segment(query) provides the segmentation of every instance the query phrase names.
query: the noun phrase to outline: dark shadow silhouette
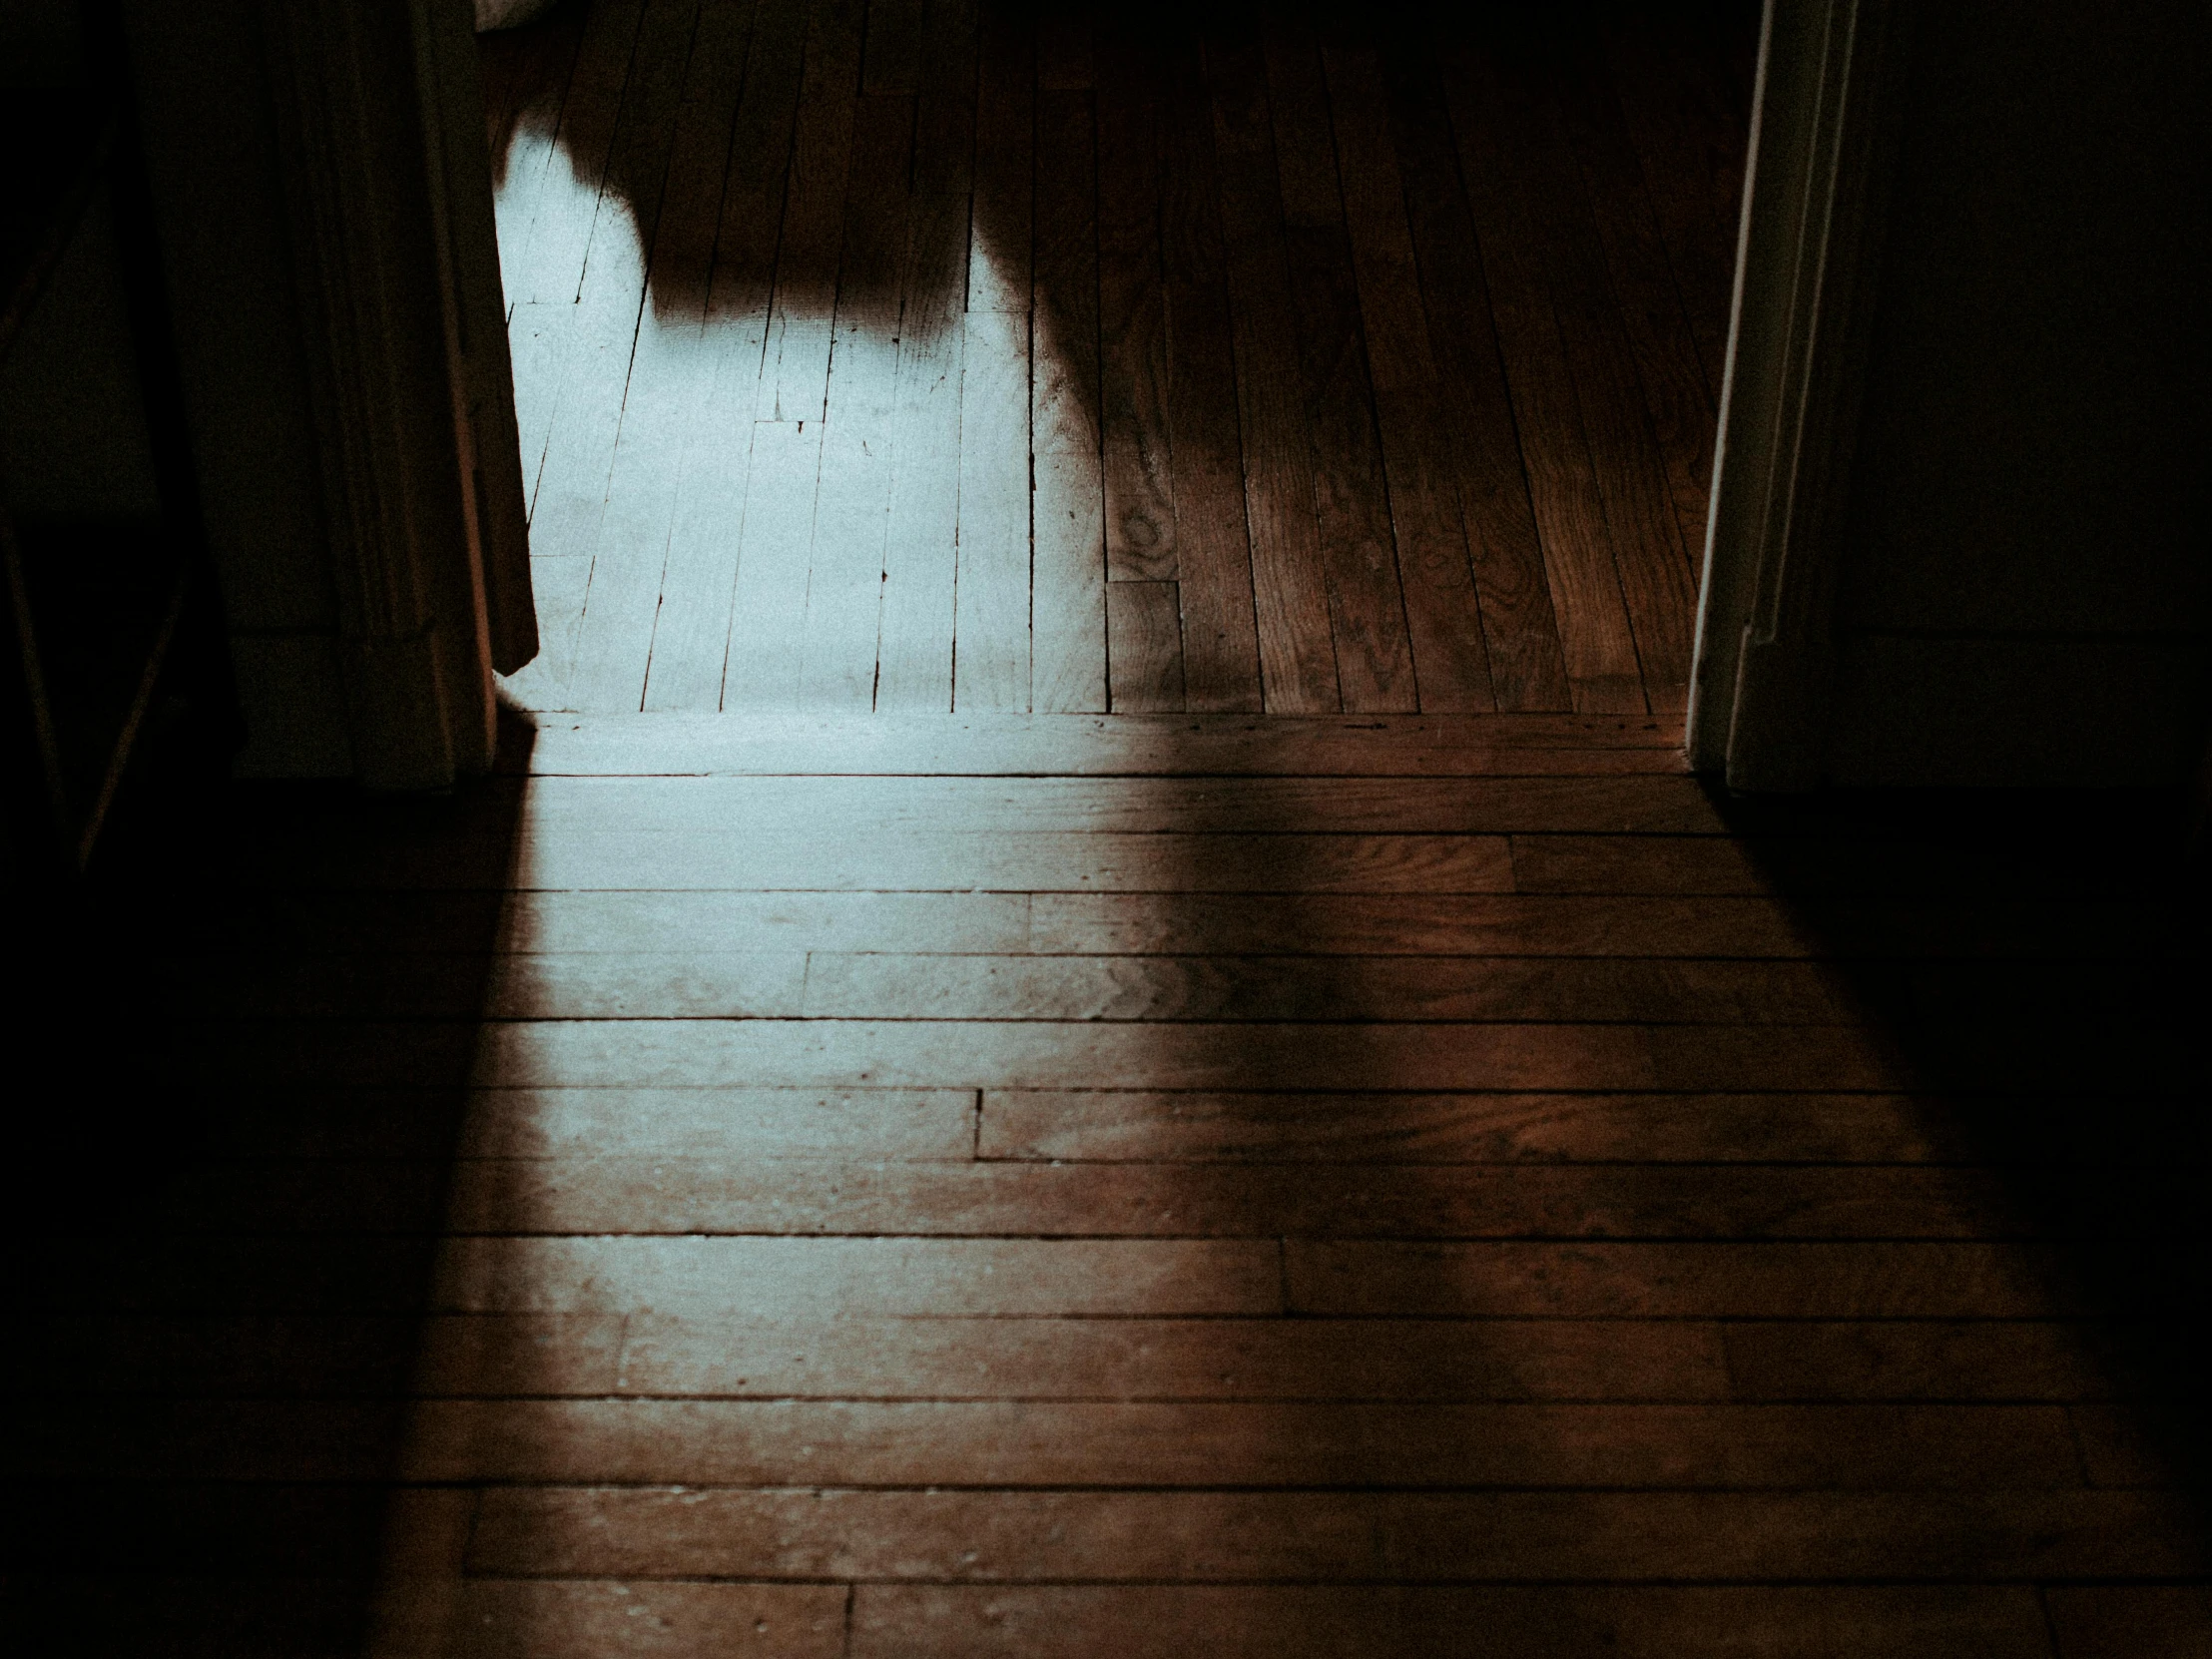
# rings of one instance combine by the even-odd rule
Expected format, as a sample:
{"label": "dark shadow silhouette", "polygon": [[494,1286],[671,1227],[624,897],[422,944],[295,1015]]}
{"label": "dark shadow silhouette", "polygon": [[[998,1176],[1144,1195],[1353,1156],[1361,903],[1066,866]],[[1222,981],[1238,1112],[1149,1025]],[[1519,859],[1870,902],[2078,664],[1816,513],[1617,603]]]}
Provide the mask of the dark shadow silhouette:
{"label": "dark shadow silhouette", "polygon": [[[14,1031],[8,1231],[18,1338],[11,1344],[8,1577],[0,1599],[0,1632],[23,1653],[356,1654],[364,1639],[462,1100],[520,794],[513,778],[478,780],[443,798],[371,800],[350,789],[212,783],[130,803],[88,884],[49,914]],[[533,734],[518,724],[501,733],[509,764],[525,761]]]}
{"label": "dark shadow silhouette", "polygon": [[2202,1030],[2203,896],[2182,852],[2183,804],[2152,792],[1898,791],[1797,800],[1716,797],[1716,805],[1772,891],[1786,902],[1866,1014],[1925,1083],[1921,1121],[1938,1160],[1997,1191],[2017,1270],[2070,1322],[2089,1370],[2103,1380],[2085,1392],[2075,1425],[2091,1486],[2184,1487],[2203,1500],[2208,1464],[2197,1327],[2212,1295],[2212,1235],[2202,1198],[2212,1154],[2203,1108],[2208,1076]]}

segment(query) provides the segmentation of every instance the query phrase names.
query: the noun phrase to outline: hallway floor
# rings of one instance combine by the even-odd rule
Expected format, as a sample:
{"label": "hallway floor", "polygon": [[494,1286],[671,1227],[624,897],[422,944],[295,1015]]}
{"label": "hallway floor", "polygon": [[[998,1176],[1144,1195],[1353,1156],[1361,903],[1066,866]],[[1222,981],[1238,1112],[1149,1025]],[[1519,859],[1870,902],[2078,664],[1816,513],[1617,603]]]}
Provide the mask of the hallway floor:
{"label": "hallway floor", "polygon": [[1432,24],[1391,11],[1314,29],[1291,14],[901,0],[597,0],[485,45],[498,211],[545,653],[510,688],[524,708],[579,711],[816,709],[845,712],[1662,712],[1682,709],[1727,318],[1756,19],[1741,5],[1546,12],[1516,28],[1489,12]]}
{"label": "hallway floor", "polygon": [[442,803],[241,791],[204,877],[161,888],[169,1053],[143,1099],[159,1140],[101,1106],[23,1260],[36,1311],[14,1365],[16,1575],[0,1609],[25,1654],[355,1655],[373,1602],[380,1659],[560,1659],[747,1654],[805,1659],[1425,1659],[1429,1656],[2097,1659],[2202,1653],[2211,1621],[2185,1333],[2202,1288],[2200,1062],[2189,1049],[2193,943],[2162,885],[2154,832],[2099,807],[1717,803],[1682,772],[1673,725],[1647,717],[613,717],[511,730],[506,773]]}

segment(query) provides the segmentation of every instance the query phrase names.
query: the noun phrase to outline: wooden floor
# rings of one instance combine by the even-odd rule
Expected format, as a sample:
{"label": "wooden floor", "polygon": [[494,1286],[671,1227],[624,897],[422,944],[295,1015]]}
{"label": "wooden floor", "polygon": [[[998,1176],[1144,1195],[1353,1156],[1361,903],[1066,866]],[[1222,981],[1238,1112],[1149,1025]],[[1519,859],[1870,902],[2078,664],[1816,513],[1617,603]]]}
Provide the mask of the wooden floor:
{"label": "wooden floor", "polygon": [[1008,0],[596,0],[485,45],[488,103],[544,654],[510,688],[532,710],[1384,713],[1680,711],[1685,694],[1747,127],[1755,6],[1531,8],[1534,20],[1474,7],[1432,26],[1416,11],[1350,8],[1318,30],[1295,13]]}
{"label": "wooden floor", "polygon": [[1728,804],[1683,775],[1670,722],[1562,717],[707,718],[567,717],[508,734],[506,774],[441,802],[236,792],[191,881],[172,869],[130,913],[160,941],[161,980],[136,986],[116,945],[87,969],[117,1030],[34,1122],[80,1139],[17,1166],[21,1314],[9,1369],[11,1567],[0,1620],[11,1653],[555,1659],[750,1654],[812,1659],[1762,1655],[1762,1659],[2142,1659],[2212,1652],[2201,1488],[2189,1489],[2201,1375],[2179,1346],[2203,1300],[2201,1075],[2188,1001],[2202,952],[2138,803]]}

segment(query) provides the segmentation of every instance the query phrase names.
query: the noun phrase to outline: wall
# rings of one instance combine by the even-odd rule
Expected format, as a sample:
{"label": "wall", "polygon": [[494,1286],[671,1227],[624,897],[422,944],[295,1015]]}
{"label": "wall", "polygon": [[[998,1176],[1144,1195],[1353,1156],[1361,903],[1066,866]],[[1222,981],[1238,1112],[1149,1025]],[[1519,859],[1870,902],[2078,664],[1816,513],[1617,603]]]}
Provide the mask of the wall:
{"label": "wall", "polygon": [[[19,520],[149,525],[160,516],[155,474],[140,394],[111,208],[103,193],[80,224],[0,371],[0,496]],[[0,98],[12,92],[62,92],[83,86],[85,71],[72,0],[12,0],[0,13]]]}
{"label": "wall", "polygon": [[[216,568],[247,739],[237,766],[247,776],[348,777],[352,770],[311,416],[299,355],[292,269],[255,0],[132,1],[125,9],[163,260],[205,529]],[[63,527],[155,523],[160,508],[112,219],[104,199],[88,214],[0,375],[0,489],[19,518]],[[75,0],[9,0],[0,30],[0,87],[64,88],[98,83],[104,73],[79,40]]]}
{"label": "wall", "polygon": [[229,642],[249,739],[237,765],[244,776],[344,778],[354,771],[338,653],[338,620],[328,559],[314,415],[302,355],[291,247],[260,19],[256,0],[129,0],[125,12],[154,198],[208,536],[229,621]]}
{"label": "wall", "polygon": [[2205,147],[2200,9],[2181,0],[2051,0],[2028,8],[1992,0],[1949,0],[1911,9],[1898,102],[1897,162],[1873,314],[1871,354],[1844,535],[1827,777],[1839,785],[2170,785],[2189,774],[2202,737],[2212,559],[2207,559],[2201,304],[2207,239],[2198,159]]}

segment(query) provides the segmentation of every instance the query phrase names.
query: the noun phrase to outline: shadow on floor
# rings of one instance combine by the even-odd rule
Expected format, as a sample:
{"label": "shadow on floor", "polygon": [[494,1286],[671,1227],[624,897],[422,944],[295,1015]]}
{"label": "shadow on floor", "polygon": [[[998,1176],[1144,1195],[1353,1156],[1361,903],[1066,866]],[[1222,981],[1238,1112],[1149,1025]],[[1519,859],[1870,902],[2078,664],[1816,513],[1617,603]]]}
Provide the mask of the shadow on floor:
{"label": "shadow on floor", "polygon": [[[383,1540],[385,1485],[396,1465],[404,1406],[519,797],[504,778],[476,781],[443,798],[369,799],[348,788],[234,785],[203,790],[133,824],[82,894],[45,915],[14,1033],[8,1210],[17,1340],[12,1344],[7,1564],[0,1627],[16,1652],[304,1656],[358,1652]],[[438,866],[437,890],[391,894],[373,886],[395,858]],[[500,741],[519,760],[533,735],[519,724]]]}
{"label": "shadow on floor", "polygon": [[2202,1105],[2208,1080],[2202,1030],[2203,905],[2182,855],[2182,812],[2172,797],[2144,792],[1926,792],[1834,796],[1802,802],[1715,798],[1746,852],[1926,1087],[1925,1129],[1942,1162],[1994,1172],[2018,1262],[2078,1327],[2081,1345],[2113,1401],[2076,1410],[2077,1435],[2091,1486],[2188,1486],[2202,1492],[2209,1472],[2195,1329],[2212,1293],[2212,1237],[2202,1200],[2212,1149]]}

